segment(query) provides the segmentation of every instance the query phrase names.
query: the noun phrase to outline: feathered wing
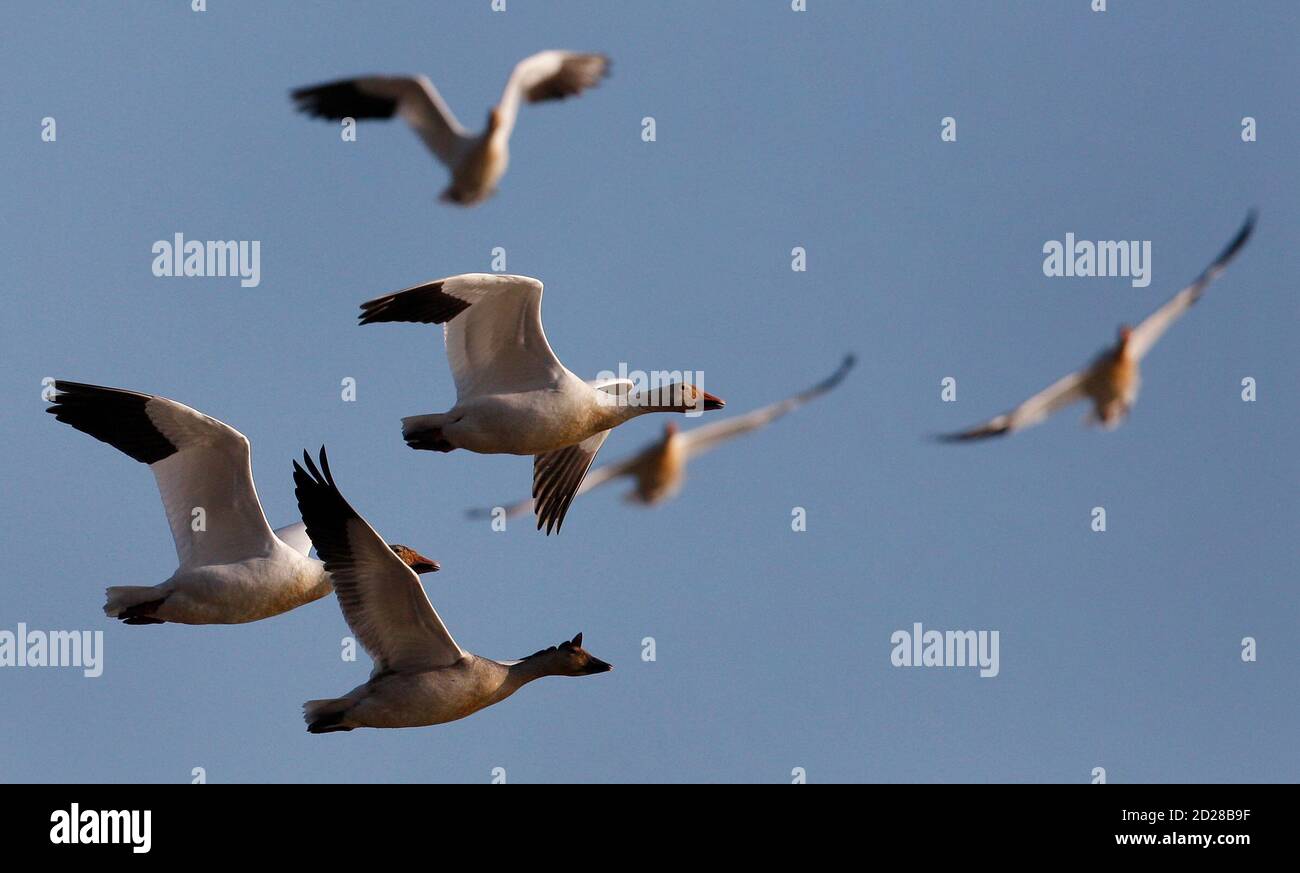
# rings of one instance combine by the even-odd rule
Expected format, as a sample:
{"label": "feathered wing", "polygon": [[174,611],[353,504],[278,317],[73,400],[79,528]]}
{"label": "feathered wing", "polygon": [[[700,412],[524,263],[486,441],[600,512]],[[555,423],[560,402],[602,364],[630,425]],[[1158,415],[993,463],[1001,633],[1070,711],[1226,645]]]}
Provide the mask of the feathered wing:
{"label": "feathered wing", "polygon": [[321,448],[319,469],[304,451],[304,466],[294,462],[295,491],[307,532],[331,577],[345,620],[375,662],[377,671],[411,672],[447,666],[460,660],[466,653],[455,643],[424,591],[417,577],[341,495],[332,477],[325,450]]}
{"label": "feathered wing", "polygon": [[605,55],[554,50],[548,50],[535,54],[519,62],[508,80],[497,108],[501,124],[507,137],[513,129],[521,103],[525,100],[531,103],[560,99],[579,94],[586,89],[595,86],[608,73],[609,61]]}
{"label": "feathered wing", "polygon": [[292,96],[299,110],[314,117],[337,120],[349,117],[357,119],[386,119],[398,114],[411,126],[430,150],[448,167],[454,167],[472,140],[429,79],[423,76],[367,76],[342,80],[294,90]]}
{"label": "feathered wing", "polygon": [[265,518],[253,484],[249,443],[242,434],[220,421],[165,397],[69,381],[56,381],[56,401],[46,410],[59,420],[110,445],[150,467],[155,476],[182,569],[205,565],[229,563],[269,553],[278,541]]}
{"label": "feathered wing", "polygon": [[1007,413],[997,416],[983,424],[961,432],[944,435],[938,438],[945,441],[964,441],[1002,435],[1029,427],[1042,422],[1053,413],[1080,400],[1085,397],[1084,385],[1090,372],[1090,367],[1067,375]]}
{"label": "feathered wing", "polygon": [[832,375],[816,385],[800,393],[746,414],[715,422],[684,432],[678,436],[687,458],[698,456],[722,443],[765,426],[835,388],[845,377],[857,361],[853,355],[847,355]]}
{"label": "feathered wing", "polygon": [[1133,329],[1128,344],[1129,353],[1137,360],[1141,360],[1150,350],[1171,324],[1199,300],[1206,288],[1223,273],[1227,266],[1244,246],[1252,234],[1256,219],[1256,213],[1252,211],[1237,234],[1213,262],[1189,285],[1181,290]]}
{"label": "feathered wing", "polygon": [[[629,474],[635,467],[639,460],[656,447],[652,446],[637,455],[619,462],[603,465],[589,471],[573,495],[574,499],[602,485]],[[533,511],[536,502],[531,497],[503,506],[506,518],[513,518]],[[476,519],[490,518],[493,512],[494,508],[475,508],[467,511],[468,517]]]}
{"label": "feathered wing", "polygon": [[313,546],[309,536],[307,535],[305,523],[297,522],[272,531],[276,537],[304,556],[308,556]]}
{"label": "feathered wing", "polygon": [[[504,512],[507,519],[514,518],[532,511],[534,506],[534,500],[530,497],[500,507]],[[496,507],[475,507],[466,511],[466,516],[471,519],[483,519],[492,517]]]}
{"label": "feathered wing", "polygon": [[551,452],[535,456],[533,487],[533,503],[539,531],[545,525],[546,533],[559,532],[567,512],[599,450],[610,432],[606,429],[579,443]]}
{"label": "feathered wing", "polygon": [[445,324],[446,351],[457,390],[458,403],[474,396],[558,387],[568,374],[550,347],[542,326],[540,310],[543,285],[539,280],[522,276],[477,273],[460,275],[429,282],[362,303],[359,323],[406,322]]}

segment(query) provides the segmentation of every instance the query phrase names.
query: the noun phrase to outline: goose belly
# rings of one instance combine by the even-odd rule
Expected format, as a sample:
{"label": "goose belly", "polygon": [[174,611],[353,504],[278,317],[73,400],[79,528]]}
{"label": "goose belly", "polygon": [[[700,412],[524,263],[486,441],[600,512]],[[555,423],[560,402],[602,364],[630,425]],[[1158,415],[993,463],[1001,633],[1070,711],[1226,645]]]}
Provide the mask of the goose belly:
{"label": "goose belly", "polygon": [[1136,401],[1140,385],[1139,369],[1137,363],[1125,357],[1121,357],[1097,371],[1087,384],[1087,392],[1092,400],[1097,418],[1106,425],[1113,426],[1119,423]]}
{"label": "goose belly", "polygon": [[499,685],[462,662],[450,667],[410,674],[392,674],[373,681],[366,686],[362,697],[347,713],[347,723],[358,726],[384,728],[413,727],[445,723],[466,717],[492,703]]}
{"label": "goose belly", "polygon": [[180,571],[167,583],[170,593],[157,612],[157,616],[166,621],[191,624],[229,624],[250,622],[277,615],[324,596],[333,589],[321,563],[295,554],[289,559],[279,556],[253,558],[229,564],[211,565]]}
{"label": "goose belly", "polygon": [[573,402],[563,391],[537,391],[521,394],[495,395],[476,398],[454,412],[462,413],[461,418],[443,427],[443,434],[457,447],[480,453],[504,453],[526,455],[541,454],[580,442],[603,429],[590,409]]}
{"label": "goose belly", "polygon": [[684,476],[685,460],[680,450],[667,450],[658,455],[637,471],[637,485],[635,493],[638,500],[647,504],[654,504],[671,498],[679,492]]}
{"label": "goose belly", "polygon": [[492,140],[488,141],[471,151],[457,168],[453,175],[453,189],[458,192],[457,201],[467,204],[477,203],[491,195],[505,172],[508,162],[508,152],[505,147]]}

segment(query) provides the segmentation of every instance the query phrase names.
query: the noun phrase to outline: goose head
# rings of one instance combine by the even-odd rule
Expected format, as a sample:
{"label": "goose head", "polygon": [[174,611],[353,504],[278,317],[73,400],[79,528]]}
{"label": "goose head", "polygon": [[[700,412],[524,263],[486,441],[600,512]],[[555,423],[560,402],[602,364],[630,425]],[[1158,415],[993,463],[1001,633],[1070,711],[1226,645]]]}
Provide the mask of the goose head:
{"label": "goose head", "polygon": [[1117,354],[1123,354],[1126,350],[1130,342],[1133,335],[1133,328],[1127,324],[1123,324],[1118,327],[1116,349]]}
{"label": "goose head", "polygon": [[422,555],[409,547],[399,544],[389,544],[390,549],[413,571],[418,574],[430,573],[440,570],[440,565],[435,561]]}
{"label": "goose head", "polygon": [[671,441],[679,432],[679,427],[676,421],[670,419],[665,423],[664,430],[664,436],[663,441],[665,444]]}
{"label": "goose head", "polygon": [[582,633],[578,633],[573,639],[533,654],[524,660],[531,661],[536,658],[544,663],[545,673],[550,675],[583,676],[607,672],[613,669],[611,665],[593,656],[582,648]]}
{"label": "goose head", "polygon": [[665,385],[659,386],[637,394],[631,400],[631,407],[639,413],[656,412],[695,413],[720,409],[726,405],[724,400],[703,390],[688,382],[675,382]]}

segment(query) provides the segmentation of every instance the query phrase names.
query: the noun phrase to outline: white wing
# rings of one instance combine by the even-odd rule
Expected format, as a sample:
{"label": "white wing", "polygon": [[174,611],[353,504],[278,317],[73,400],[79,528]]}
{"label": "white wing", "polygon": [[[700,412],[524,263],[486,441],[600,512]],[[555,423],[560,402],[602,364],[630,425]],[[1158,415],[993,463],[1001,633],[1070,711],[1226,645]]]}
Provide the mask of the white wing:
{"label": "white wing", "polygon": [[[59,393],[47,411],[66,423],[149,465],[155,475],[182,568],[234,562],[272,552],[277,541],[265,518],[252,479],[248,439],[228,425],[168,398],[74,382],[58,381],[54,384]],[[204,530],[193,530],[197,510],[201,508]]]}
{"label": "white wing", "polygon": [[306,468],[294,462],[295,492],[307,531],[333,582],[346,622],[375,662],[377,671],[411,672],[449,666],[466,655],[450,635],[416,576],[343,497],[334,483],[325,451],[321,449],[319,470],[307,454],[303,456]]}
{"label": "white wing", "polygon": [[291,93],[299,110],[311,116],[337,120],[350,117],[356,119],[390,118],[397,113],[413,128],[432,152],[447,166],[454,167],[464,152],[472,143],[472,138],[460,124],[430,80],[423,76],[367,76],[298,89]]}
{"label": "white wing", "polygon": [[575,497],[589,492],[600,486],[626,475],[630,474],[644,457],[658,449],[658,445],[652,445],[633,456],[624,460],[602,466],[590,471],[585,477],[576,492]]}
{"label": "white wing", "polygon": [[512,130],[522,101],[535,102],[567,98],[595,85],[608,73],[609,61],[604,55],[551,50],[535,54],[519,62],[513,70],[504,90],[498,107],[499,123],[508,138]]}
{"label": "white wing", "polygon": [[313,546],[310,538],[307,534],[305,523],[298,522],[273,530],[274,535],[283,542],[303,555],[308,557]]}
{"label": "white wing", "polygon": [[708,424],[683,433],[678,437],[688,459],[699,455],[715,447],[719,444],[767,425],[814,399],[830,391],[840,383],[854,365],[856,358],[848,354],[831,376],[809,389],[778,402],[743,415]]}
{"label": "white wing", "polygon": [[558,387],[570,376],[553,352],[542,328],[540,309],[543,286],[539,280],[522,276],[474,273],[440,279],[363,303],[359,323],[408,322],[444,324],[447,353],[460,401],[476,396]]}
{"label": "white wing", "polygon": [[1257,215],[1252,210],[1239,232],[1212,264],[1191,284],[1177,293],[1168,301],[1152,313],[1133,330],[1128,343],[1130,354],[1137,360],[1141,360],[1174,321],[1184,313],[1200,298],[1206,287],[1219,276],[1244,245],[1252,233]]}
{"label": "white wing", "polygon": [[983,424],[962,432],[944,435],[938,438],[945,441],[964,441],[1001,435],[1020,430],[1042,422],[1054,412],[1082,399],[1085,395],[1084,385],[1092,368],[1085,368],[1062,378],[1009,412],[1000,415]]}

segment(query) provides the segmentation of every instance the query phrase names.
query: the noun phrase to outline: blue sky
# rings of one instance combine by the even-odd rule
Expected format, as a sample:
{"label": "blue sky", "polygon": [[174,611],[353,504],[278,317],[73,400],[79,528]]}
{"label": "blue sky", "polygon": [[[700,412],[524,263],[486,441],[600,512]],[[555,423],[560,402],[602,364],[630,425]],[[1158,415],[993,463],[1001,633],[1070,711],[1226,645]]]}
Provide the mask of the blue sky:
{"label": "blue sky", "polygon": [[[204,14],[182,4],[31,3],[6,15],[1,254],[7,269],[1,468],[6,572],[0,626],[104,631],[104,676],[89,680],[73,669],[0,668],[0,780],[185,782],[201,766],[210,781],[487,781],[502,766],[509,781],[717,781],[861,781],[1088,781],[1097,766],[1113,781],[1300,780],[1296,564],[1296,166],[1297,11],[1293,3],[1127,2],[959,3],[766,2],[556,3],[393,3],[364,16],[350,3],[298,5],[211,0]],[[502,705],[440,728],[308,736],[298,714],[302,700],[339,695],[365,679],[370,663],[340,661],[346,625],[331,598],[265,622],[231,627],[121,627],[101,615],[105,585],[160,583],[176,562],[152,478],[143,466],[42,414],[46,375],[165,394],[228,422],[250,437],[258,491],[273,526],[296,520],[289,461],[325,442],[341,489],[379,531],[442,562],[427,590],[458,642],[483,656],[517,658],[580,632],[613,674],[536,682]],[[654,511],[625,506],[614,488],[578,500],[560,537],[466,521],[463,509],[526,494],[529,459],[408,451],[398,436],[401,416],[450,408],[455,394],[436,328],[354,324],[359,302],[434,277],[488,269],[493,247],[506,248],[509,270],[544,280],[547,336],[570,369],[696,369],[737,414],[812,384],[852,350],[861,363],[836,394],[695,464],[680,499]],[[499,195],[472,211],[435,202],[447,179],[401,125],[366,124],[355,144],[291,111],[290,88],[363,72],[426,72],[467,125],[478,126],[516,60],[546,47],[604,51],[614,59],[612,78],[578,100],[523,109]],[[925,438],[999,413],[1083,362],[1198,273],[1256,206],[1259,229],[1237,262],[1146,360],[1142,399],[1128,424],[1111,434],[1084,430],[1076,409],[1005,441],[945,447]],[[892,667],[890,635],[919,621],[927,628],[999,630],[1001,673]],[[1155,272],[1146,289],[1121,278],[1045,278],[1041,246],[1072,231],[1079,239],[1150,239]],[[150,246],[180,231],[188,238],[260,240],[262,281],[154,278]],[[619,429],[600,454],[607,462],[639,447],[663,424],[652,416]],[[790,271],[792,247],[808,249],[808,271]],[[958,141],[940,142],[942,117],[957,119]],[[1257,118],[1258,141],[1241,142],[1242,117]],[[940,402],[945,376],[958,379],[958,402]],[[1108,530],[1090,530],[1092,507],[1107,508]],[[357,379],[358,401],[340,402],[343,378]],[[1241,402],[1242,378],[1257,379],[1258,401]],[[1258,640],[1258,662],[1241,661],[1244,636]],[[794,506],[807,509],[808,531],[790,530]],[[657,142],[640,140],[644,116],[657,119]],[[45,116],[57,119],[57,142],[40,141]],[[657,661],[640,660],[642,638],[655,637]]]}

